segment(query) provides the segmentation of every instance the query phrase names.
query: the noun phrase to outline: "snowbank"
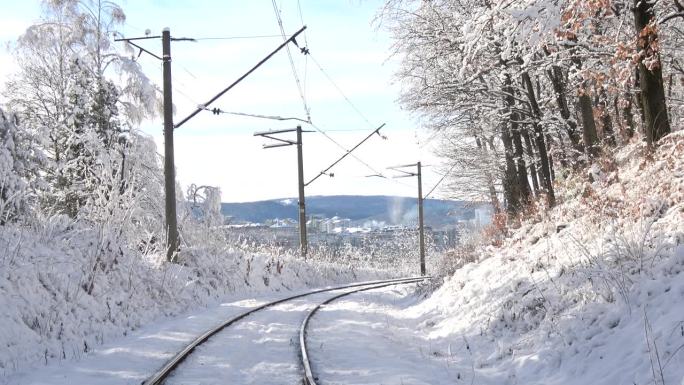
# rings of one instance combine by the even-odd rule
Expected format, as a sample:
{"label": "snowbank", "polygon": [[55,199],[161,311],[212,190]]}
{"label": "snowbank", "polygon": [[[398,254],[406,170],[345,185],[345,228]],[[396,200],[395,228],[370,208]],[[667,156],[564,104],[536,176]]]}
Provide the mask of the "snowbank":
{"label": "snowbank", "polygon": [[591,168],[589,177],[575,177],[561,182],[558,190],[563,202],[544,217],[513,230],[500,247],[488,246],[467,257],[475,262],[464,261],[461,267],[424,301],[408,309],[406,314],[416,319],[437,355],[448,347],[450,363],[459,373],[458,378],[480,384],[681,384],[684,378],[684,134],[681,130],[666,137],[650,160],[644,159],[645,147],[640,144],[632,144],[616,153],[612,160],[603,159]]}

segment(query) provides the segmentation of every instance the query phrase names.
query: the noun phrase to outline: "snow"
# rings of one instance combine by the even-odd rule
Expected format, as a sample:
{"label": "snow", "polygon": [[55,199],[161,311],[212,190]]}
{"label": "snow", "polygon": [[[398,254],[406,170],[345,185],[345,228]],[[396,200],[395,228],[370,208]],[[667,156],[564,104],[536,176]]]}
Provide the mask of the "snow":
{"label": "snow", "polygon": [[298,337],[299,327],[306,314],[318,303],[333,296],[334,292],[313,295],[284,303],[257,313],[236,325],[225,333],[219,334],[208,343],[198,348],[188,361],[180,365],[176,373],[165,382],[170,385],[177,384],[201,384],[205,385],[230,383],[241,384],[297,384],[301,380],[302,372],[298,355]]}
{"label": "snow", "polygon": [[311,341],[314,371],[322,384],[370,383],[417,384],[475,383],[480,384],[679,384],[684,382],[684,193],[684,134],[677,132],[663,139],[651,160],[644,160],[645,145],[634,142],[591,167],[592,182],[583,182],[587,174],[566,178],[558,190],[563,201],[556,208],[511,230],[501,246],[483,245],[468,257],[453,274],[444,277],[433,293],[411,293],[409,287],[365,294],[363,299],[351,297],[326,307],[312,322]]}
{"label": "snow", "polygon": [[461,373],[452,363],[455,359],[448,350],[451,346],[435,344],[417,326],[416,319],[404,312],[422,299],[413,293],[415,286],[406,286],[385,288],[351,295],[322,308],[310,322],[307,343],[312,360],[312,370],[320,385],[329,384],[437,384],[458,383],[458,379],[465,379],[466,373]]}
{"label": "snow", "polygon": [[[312,319],[309,337],[313,370],[323,384],[356,384],[363,383],[420,384],[466,383],[489,384],[680,384],[684,379],[684,132],[677,132],[662,139],[656,152],[645,159],[645,145],[633,142],[609,157],[601,158],[586,171],[557,180],[558,206],[548,212],[538,211],[518,227],[508,229],[505,238],[446,255],[442,266],[454,266],[454,272],[440,278],[433,288],[394,287],[351,295],[324,308]],[[341,266],[312,266],[293,260],[229,250],[227,256],[239,265],[221,265],[227,272],[212,271],[210,255],[194,250],[197,266],[166,265],[157,260],[138,260],[122,255],[113,273],[97,281],[93,294],[73,298],[80,266],[89,260],[88,244],[96,236],[81,229],[78,238],[57,223],[40,234],[5,226],[0,234],[6,252],[0,284],[2,303],[1,357],[5,372],[2,382],[10,384],[79,383],[109,384],[138,383],[196,335],[236,312],[283,295],[281,291],[353,280],[356,275]],[[327,293],[287,303],[254,316],[201,348],[182,371],[169,382],[188,384],[226,380],[236,383],[296,383],[302,376],[297,361],[296,331],[307,310],[328,297]],[[41,368],[44,351],[49,365]],[[127,308],[115,305],[125,297]],[[125,288],[129,281],[136,283],[135,289]]]}
{"label": "snow", "polygon": [[420,334],[424,335],[436,346],[450,346],[455,359],[450,363],[460,372],[473,373],[480,384],[619,384],[678,384],[684,380],[684,260],[684,135],[680,132],[665,137],[651,161],[643,159],[644,144],[632,143],[614,155],[614,162],[605,157],[591,167],[591,182],[582,182],[586,177],[568,177],[558,190],[564,201],[550,212],[513,230],[500,247],[486,246],[470,255],[474,262],[466,262],[424,301],[402,310],[403,316],[413,318]]}
{"label": "snow", "polygon": [[[306,263],[298,258],[283,255],[247,252],[236,248],[229,248],[209,236],[198,246],[186,249],[186,257],[191,263],[179,264],[167,263],[160,254],[142,255],[136,251],[121,248],[121,254],[105,250],[106,258],[113,254],[116,262],[109,265],[107,273],[98,270],[93,273],[92,266],[96,263],[95,256],[101,253],[97,230],[65,220],[47,224],[41,229],[0,226],[0,248],[7,251],[0,256],[0,306],[4,310],[0,315],[0,371],[2,380],[16,372],[31,372],[44,365],[81,359],[102,345],[143,327],[151,327],[166,318],[216,305],[228,298],[241,298],[267,293],[286,292],[307,287],[370,279],[389,274],[356,267],[310,261]],[[82,288],[93,282],[91,294]]]}
{"label": "snow", "polygon": [[[215,384],[222,383],[267,384],[298,383],[302,376],[298,353],[298,334],[300,325],[308,311],[318,304],[340,292],[340,290],[317,294],[281,304],[252,315],[213,337],[206,343],[196,348],[189,360],[179,365],[177,373],[167,379],[166,384]],[[81,360],[68,363],[54,363],[40,370],[17,373],[4,379],[4,383],[21,385],[58,384],[92,384],[96,385],[123,384],[139,384],[188,343],[208,329],[239,313],[285,295],[272,293],[242,300],[237,296],[207,310],[189,313],[179,317],[148,325],[119,340],[111,342],[97,348]],[[337,338],[344,338],[345,329],[333,335]],[[355,299],[362,302],[365,297],[360,293]]]}
{"label": "snow", "polygon": [[283,295],[274,293],[269,295],[255,297],[249,300],[242,299],[238,296],[203,311],[193,311],[177,317],[151,323],[123,338],[105,344],[97,348],[81,360],[69,362],[55,362],[40,370],[33,370],[16,373],[3,379],[3,383],[12,384],[99,384],[138,384],[144,380],[154,371],[160,367],[178,351],[203,332],[230,317]]}

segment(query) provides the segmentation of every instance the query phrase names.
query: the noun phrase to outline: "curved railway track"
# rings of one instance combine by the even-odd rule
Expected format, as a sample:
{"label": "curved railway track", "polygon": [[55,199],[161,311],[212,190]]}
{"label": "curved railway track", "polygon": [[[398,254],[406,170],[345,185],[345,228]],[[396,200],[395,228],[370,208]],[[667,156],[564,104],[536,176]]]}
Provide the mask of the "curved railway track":
{"label": "curved railway track", "polygon": [[305,380],[310,385],[314,385],[313,379],[307,353],[305,347],[305,331],[306,325],[313,314],[323,305],[331,302],[346,295],[362,291],[400,284],[405,284],[423,281],[427,277],[414,277],[409,278],[386,280],[364,282],[311,291],[291,296],[263,304],[234,316],[215,327],[205,332],[196,338],[168,361],[150,377],[141,384],[146,385],[160,385],[169,377],[180,364],[188,358],[197,347],[206,342],[213,336],[234,324],[247,317],[262,310],[290,301],[300,298],[320,293],[347,289],[360,288],[337,295],[318,305],[307,316],[300,330],[300,341],[302,341],[302,349],[303,361],[305,372]]}
{"label": "curved railway track", "polygon": [[299,337],[302,362],[305,376],[304,381],[305,385],[318,385],[317,382],[318,378],[315,377],[312,371],[306,340],[307,328],[311,319],[322,307],[339,299],[356,293],[401,284],[415,283],[430,278],[428,277],[420,277],[407,279],[400,282],[386,282],[363,288],[338,294],[317,305],[315,308],[310,311],[302,323],[300,328]]}

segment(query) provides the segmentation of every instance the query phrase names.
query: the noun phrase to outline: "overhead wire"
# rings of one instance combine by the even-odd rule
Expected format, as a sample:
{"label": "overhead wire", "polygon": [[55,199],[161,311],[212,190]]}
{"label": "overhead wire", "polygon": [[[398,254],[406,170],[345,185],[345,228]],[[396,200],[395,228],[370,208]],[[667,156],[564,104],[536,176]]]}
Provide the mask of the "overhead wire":
{"label": "overhead wire", "polygon": [[[182,87],[188,88],[186,84],[181,81],[176,79],[173,86],[174,91],[176,92],[192,103],[194,104],[198,104],[196,100],[191,97],[178,86],[179,85]],[[144,30],[125,21],[125,25],[133,29],[141,32],[145,34],[145,35],[149,35],[149,30]],[[194,79],[197,79],[197,76],[195,75],[189,70],[185,66],[178,64],[175,66],[180,66],[182,70]],[[162,69],[162,62],[159,65],[160,73]]]}
{"label": "overhead wire", "polygon": [[307,122],[310,126],[323,135],[334,144],[341,149],[346,152],[352,157],[367,168],[375,174],[367,177],[376,176],[381,178],[386,179],[396,184],[406,187],[412,187],[393,178],[388,177],[382,172],[370,165],[354,154],[349,151],[348,149],[328,135],[326,132],[330,130],[323,130],[312,122]]}
{"label": "overhead wire", "polygon": [[[332,173],[326,173],[325,175],[339,179],[353,180],[366,179],[372,177],[380,177],[377,175],[362,175],[354,173],[343,173],[336,172]],[[396,179],[388,178],[383,178],[401,186],[412,189],[417,186],[409,184],[408,183],[404,183]]]}
{"label": "overhead wire", "polygon": [[[287,53],[292,70],[293,74],[300,96],[302,100],[305,112],[308,120],[310,121],[310,112],[305,96],[296,68],[289,45],[284,48],[286,48]],[[282,20],[280,13],[280,9],[276,3],[276,0],[272,0],[272,3],[278,24],[283,40],[287,40]]]}
{"label": "overhead wire", "polygon": [[440,179],[434,186],[423,198],[423,199],[427,199],[444,180],[447,176],[451,174],[451,173],[457,165],[457,163],[454,163],[449,169]]}
{"label": "overhead wire", "polygon": [[[348,149],[335,140],[323,130],[312,122],[308,122],[309,125],[324,136],[338,147],[347,153],[349,153]],[[377,174],[381,177],[385,178],[384,174],[379,171],[371,166],[367,163],[354,154],[350,153],[351,156],[366,167],[373,172]]]}
{"label": "overhead wire", "polygon": [[180,65],[181,69],[194,79],[198,79],[198,77],[193,73],[185,67],[182,65]]}
{"label": "overhead wire", "polygon": [[310,56],[312,61],[316,66],[319,70],[336,89],[345,100],[360,117],[370,126],[373,126],[369,120],[351,100],[347,96],[327,72],[309,52],[308,56]]}
{"label": "overhead wire", "polygon": [[362,132],[360,131],[366,132],[369,130],[364,128],[362,129],[327,129],[326,132]]}
{"label": "overhead wire", "polygon": [[[330,136],[327,132],[311,121],[310,110],[306,97],[306,87],[308,75],[308,56],[311,56],[312,61],[318,69],[361,119],[371,126],[370,120],[350,99],[332,77],[314,57],[310,55],[306,33],[303,34],[305,46],[299,50],[305,55],[303,81],[300,80],[289,46],[285,46],[298,90],[307,116],[306,120],[295,117],[286,117],[229,111],[225,111],[217,108],[211,109],[203,108],[216,114],[225,114],[275,120],[293,120],[300,121],[309,125],[338,147],[374,173],[375,175],[406,187],[413,187],[394,179],[386,177],[384,173],[378,170],[352,153],[344,146]],[[281,34],[277,35],[226,36],[206,37],[193,38],[192,41],[217,40],[227,40],[273,38],[281,37],[287,40],[279,8],[275,0],[271,0]],[[199,105],[195,100],[176,86],[174,87],[179,94],[194,104]],[[300,0],[298,0],[297,5],[300,21],[304,24],[303,14]],[[347,129],[343,130],[326,130],[331,132],[354,131],[367,131],[364,129]],[[182,69],[191,77],[197,79],[193,73],[181,65]],[[128,26],[138,30],[143,30],[127,23]],[[427,194],[429,195],[437,186],[436,186]],[[438,184],[444,179],[445,174]],[[299,47],[294,40],[295,45]]]}
{"label": "overhead wire", "polygon": [[198,41],[209,40],[231,40],[250,39],[273,38],[279,38],[283,36],[281,35],[254,35],[250,36],[236,36],[214,37],[206,37],[196,38],[194,39]]}
{"label": "overhead wire", "polygon": [[[370,170],[377,176],[392,180],[396,183],[406,186],[406,185],[390,178],[386,178],[384,174],[351,152],[344,146],[327,134],[327,132],[311,121],[310,108],[306,99],[306,84],[308,69],[308,60],[307,56],[310,56],[306,34],[304,36],[305,47],[299,49],[305,56],[304,86],[302,85],[289,46],[285,46],[295,82],[307,116],[306,120],[295,117],[287,117],[230,111],[226,111],[219,108],[215,108],[211,109],[207,107],[200,108],[215,114],[225,114],[275,120],[293,120],[300,121],[309,125],[346,153],[347,153]],[[192,39],[197,41],[206,40],[228,40],[237,39],[260,38],[281,37],[287,41],[279,6],[276,4],[276,0],[271,0],[281,34],[280,36],[276,35],[241,36],[219,37],[205,37]],[[322,66],[312,56],[312,60],[321,72],[336,89],[344,99],[361,118],[367,123],[371,125],[370,121],[347,96]],[[304,25],[303,18],[303,14],[300,1],[298,0],[297,5],[300,20]],[[192,101],[192,98],[179,90],[180,94]],[[189,70],[183,68],[190,76],[195,77]],[[335,130],[338,131],[362,131],[361,130],[346,130]],[[298,46],[295,41],[292,41]]]}
{"label": "overhead wire", "polygon": [[[306,96],[307,89],[308,67],[308,54],[304,54],[304,62],[303,85],[303,92],[305,98]],[[297,0],[297,4],[300,21],[301,25],[305,25],[300,0]],[[303,32],[304,43],[305,47],[308,47],[307,31]],[[302,51],[302,53],[309,51]]]}
{"label": "overhead wire", "polygon": [[180,89],[175,85],[173,87],[175,92],[179,94],[185,98],[187,100],[196,105],[197,104],[198,104],[196,100],[195,99],[191,97],[182,90]]}
{"label": "overhead wire", "polygon": [[310,122],[307,120],[296,117],[284,117],[273,115],[268,115],[248,113],[228,111],[223,110],[219,108],[212,108],[204,107],[203,109],[207,111],[211,112],[216,115],[221,114],[225,114],[239,116],[258,118],[282,121],[293,120],[298,121],[309,124]]}
{"label": "overhead wire", "polygon": [[[318,69],[357,114],[363,120],[370,126],[373,127],[373,125],[370,121],[351,100],[344,92],[338,84],[334,81],[332,77],[311,54],[307,47],[309,46],[306,33],[303,33],[305,48],[301,50],[305,55],[305,67],[304,78],[306,83],[307,69],[308,61],[306,60],[309,56]],[[363,131],[367,131],[367,129],[323,130],[312,122],[308,122],[312,127],[345,152],[350,154],[353,158],[373,172],[375,176],[391,181],[396,184],[406,187],[412,187],[393,178],[389,178],[382,172],[374,168],[354,154],[349,152],[349,150],[329,136],[326,132]],[[301,1],[297,0],[297,7],[300,18],[300,22],[305,25],[301,5]],[[387,138],[381,135],[385,140]]]}
{"label": "overhead wire", "polygon": [[[373,167],[348,150],[347,148],[334,139],[324,130],[319,127],[311,121],[310,109],[306,101],[305,92],[306,88],[302,86],[299,80],[289,46],[287,49],[288,55],[293,72],[307,115],[309,125],[346,153],[347,153],[370,170],[381,177],[385,178],[384,174]],[[365,117],[337,85],[332,79],[312,57],[312,61],[316,63],[319,69],[337,89],[338,91],[345,99],[368,124],[371,125],[370,121]],[[305,44],[301,51],[305,57],[305,65],[304,78],[306,83],[308,59],[310,54],[306,32],[303,35]],[[280,12],[275,0],[272,0],[273,6],[282,35],[285,36],[284,29]],[[297,7],[301,23],[304,25],[304,19],[300,1],[298,0]]]}
{"label": "overhead wire", "polygon": [[[194,105],[198,105],[197,100],[187,94],[189,93],[183,92],[187,89],[191,88],[184,82],[180,78],[175,78],[172,87],[174,92],[176,92],[192,103]],[[197,79],[197,77],[191,72],[181,65],[180,66],[191,78]]]}

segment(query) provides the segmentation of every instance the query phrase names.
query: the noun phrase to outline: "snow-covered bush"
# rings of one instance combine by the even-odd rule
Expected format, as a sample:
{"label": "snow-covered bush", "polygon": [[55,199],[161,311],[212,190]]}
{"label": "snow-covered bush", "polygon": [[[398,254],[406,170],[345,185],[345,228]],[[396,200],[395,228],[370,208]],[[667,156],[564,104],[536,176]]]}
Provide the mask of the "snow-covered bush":
{"label": "snow-covered bush", "polygon": [[187,219],[194,219],[199,221],[210,227],[222,225],[225,220],[221,211],[221,192],[220,188],[211,186],[199,186],[192,184],[188,187],[186,200],[190,205],[190,211],[185,214],[193,217]]}
{"label": "snow-covered bush", "polygon": [[452,276],[455,272],[466,264],[477,262],[481,255],[480,249],[488,245],[489,237],[478,232],[465,230],[461,232],[458,245],[454,248],[443,253],[441,255],[434,267],[435,271],[434,275],[440,277]]}

